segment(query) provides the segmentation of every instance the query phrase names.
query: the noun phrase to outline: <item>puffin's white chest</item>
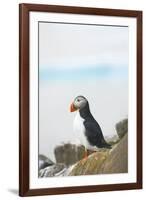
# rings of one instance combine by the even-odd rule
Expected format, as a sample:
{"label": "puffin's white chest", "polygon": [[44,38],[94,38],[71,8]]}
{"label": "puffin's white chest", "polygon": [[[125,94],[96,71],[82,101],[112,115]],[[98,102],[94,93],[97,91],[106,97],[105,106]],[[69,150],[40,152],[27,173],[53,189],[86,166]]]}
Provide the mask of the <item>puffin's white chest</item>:
{"label": "puffin's white chest", "polygon": [[85,128],[83,122],[84,124],[84,119],[80,116],[79,112],[77,112],[76,117],[75,117],[73,126],[75,135],[76,135],[76,137],[79,141],[79,142],[85,146],[86,146],[87,140],[85,134]]}
{"label": "puffin's white chest", "polygon": [[80,115],[78,111],[77,113],[74,120],[74,131],[79,133],[80,132],[84,133],[85,132],[85,128],[83,122],[84,124],[84,120]]}

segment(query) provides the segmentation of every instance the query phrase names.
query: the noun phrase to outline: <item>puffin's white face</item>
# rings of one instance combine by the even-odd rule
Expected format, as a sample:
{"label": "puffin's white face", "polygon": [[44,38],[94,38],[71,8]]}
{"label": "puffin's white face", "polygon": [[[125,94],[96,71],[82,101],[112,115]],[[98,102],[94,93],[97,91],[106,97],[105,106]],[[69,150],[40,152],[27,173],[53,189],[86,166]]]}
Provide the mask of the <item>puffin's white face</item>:
{"label": "puffin's white face", "polygon": [[73,112],[79,109],[81,109],[85,107],[87,103],[87,99],[85,97],[81,96],[77,96],[74,100],[70,107],[70,112]]}

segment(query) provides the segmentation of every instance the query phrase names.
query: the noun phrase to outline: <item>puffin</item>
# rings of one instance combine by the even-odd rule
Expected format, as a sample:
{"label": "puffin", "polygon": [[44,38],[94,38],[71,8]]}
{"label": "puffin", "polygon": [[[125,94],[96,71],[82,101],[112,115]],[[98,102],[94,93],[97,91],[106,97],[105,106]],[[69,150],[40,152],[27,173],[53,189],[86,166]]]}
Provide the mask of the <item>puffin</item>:
{"label": "puffin", "polygon": [[76,135],[76,136],[80,142],[85,148],[85,153],[84,158],[87,158],[87,151],[89,150],[93,151],[97,151],[98,148],[103,148],[110,149],[112,148],[110,144],[107,143],[103,135],[103,133],[100,126],[91,113],[88,101],[85,97],[80,95],[81,96],[77,96],[71,104],[70,107],[70,112],[78,111],[77,112],[77,113],[74,120],[73,126],[74,132]]}

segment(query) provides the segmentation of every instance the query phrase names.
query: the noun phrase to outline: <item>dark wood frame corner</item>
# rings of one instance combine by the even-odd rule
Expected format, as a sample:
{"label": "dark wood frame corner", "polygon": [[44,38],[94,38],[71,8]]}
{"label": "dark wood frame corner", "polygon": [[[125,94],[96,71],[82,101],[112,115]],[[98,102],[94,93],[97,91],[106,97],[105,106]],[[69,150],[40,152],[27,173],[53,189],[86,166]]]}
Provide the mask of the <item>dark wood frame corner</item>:
{"label": "dark wood frame corner", "polygon": [[[102,191],[120,190],[135,189],[142,189],[142,11],[120,10],[97,8],[78,7],[62,6],[51,5],[29,4],[20,4],[19,7],[19,118],[19,133],[20,131],[19,140],[19,195],[22,196],[43,195],[73,193],[95,192]],[[33,11],[45,12],[66,13],[95,15],[117,16],[128,17],[135,17],[137,20],[137,182],[135,183],[118,184],[102,185],[83,186],[55,188],[39,189],[30,189],[29,184],[29,12]]]}

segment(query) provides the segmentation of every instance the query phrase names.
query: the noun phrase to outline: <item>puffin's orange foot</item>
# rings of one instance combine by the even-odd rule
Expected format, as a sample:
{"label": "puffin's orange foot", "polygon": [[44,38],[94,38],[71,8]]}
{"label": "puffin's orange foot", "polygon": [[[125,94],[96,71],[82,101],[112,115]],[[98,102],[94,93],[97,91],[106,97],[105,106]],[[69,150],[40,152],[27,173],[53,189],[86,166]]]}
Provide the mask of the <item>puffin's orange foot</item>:
{"label": "puffin's orange foot", "polygon": [[87,159],[88,157],[88,153],[86,149],[85,151],[84,158],[82,159]]}
{"label": "puffin's orange foot", "polygon": [[85,152],[83,159],[81,161],[82,166],[86,161],[88,157],[88,154],[86,149]]}

